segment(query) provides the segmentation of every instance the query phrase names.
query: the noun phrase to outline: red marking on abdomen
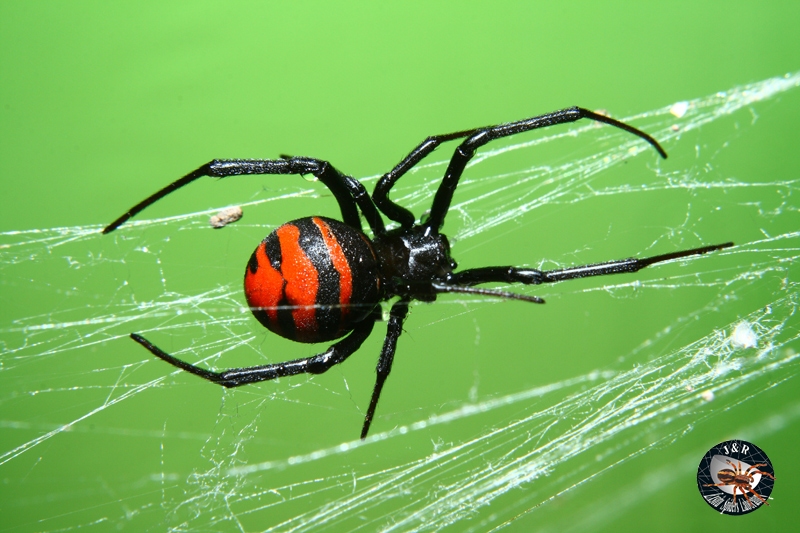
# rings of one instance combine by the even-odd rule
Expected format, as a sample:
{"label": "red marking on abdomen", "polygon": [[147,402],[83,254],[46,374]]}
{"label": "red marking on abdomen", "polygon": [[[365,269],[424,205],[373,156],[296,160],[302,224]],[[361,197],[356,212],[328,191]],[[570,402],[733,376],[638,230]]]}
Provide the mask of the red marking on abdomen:
{"label": "red marking on abdomen", "polygon": [[330,257],[332,263],[339,275],[339,301],[343,318],[349,311],[349,305],[352,294],[352,275],[349,264],[343,249],[325,221],[317,217],[313,217],[312,219],[316,226],[319,228]]}
{"label": "red marking on abdomen", "polygon": [[281,271],[286,282],[285,291],[287,301],[292,307],[291,311],[295,326],[298,340],[306,336],[314,337],[318,327],[315,312],[316,299],[319,286],[317,272],[312,262],[306,255],[299,242],[300,231],[298,227],[290,224],[285,224],[276,231],[281,250]]}
{"label": "red marking on abdomen", "polygon": [[278,304],[283,297],[284,279],[281,273],[273,268],[269,258],[266,253],[266,247],[263,241],[255,251],[258,268],[253,274],[248,267],[246,271],[245,280],[245,294],[248,303],[253,310],[261,310],[265,312],[273,326],[278,328]]}

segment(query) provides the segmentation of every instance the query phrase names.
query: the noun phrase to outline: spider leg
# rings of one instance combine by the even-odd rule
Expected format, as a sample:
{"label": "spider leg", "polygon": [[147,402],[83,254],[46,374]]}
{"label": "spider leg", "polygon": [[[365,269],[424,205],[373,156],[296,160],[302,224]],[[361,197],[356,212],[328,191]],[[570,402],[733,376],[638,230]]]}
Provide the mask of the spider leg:
{"label": "spider leg", "polygon": [[[747,486],[749,487],[742,487],[742,489],[745,489],[750,492],[757,497],[760,501],[766,505],[769,505],[767,501],[760,495],[753,490],[752,491],[752,487]],[[749,503],[750,502],[752,506],[752,503],[747,496],[743,490],[743,494]]]}
{"label": "spider leg", "polygon": [[519,133],[560,124],[573,122],[585,118],[608,124],[617,127],[640,137],[652,145],[664,159],[668,156],[655,139],[640,130],[621,122],[579,107],[573,107],[515,122],[503,124],[467,133],[471,135],[457,147],[453,155],[434,199],[426,226],[438,230],[442,227],[454,193],[460,178],[467,164],[478,148],[493,140]]}
{"label": "spider leg", "polygon": [[751,473],[753,473],[759,473],[763,475],[767,475],[770,476],[772,475],[758,470],[758,467],[764,466],[768,466],[767,465],[766,463],[758,463],[760,464],[755,464],[747,468],[746,473],[750,473],[752,469],[754,472]]}
{"label": "spider leg", "polygon": [[429,136],[413,150],[387,174],[383,175],[376,185],[373,195],[373,200],[375,204],[388,218],[399,223],[405,228],[410,228],[414,223],[416,218],[411,211],[395,203],[388,198],[388,194],[396,181],[444,142],[470,136],[489,128],[483,127],[441,135]]}
{"label": "spider leg", "polygon": [[738,475],[742,473],[741,468],[741,462],[738,462],[738,466],[728,459],[726,459],[726,461],[729,465],[733,467],[734,469],[735,474]]}
{"label": "spider leg", "polygon": [[541,298],[534,296],[530,296],[499,290],[478,288],[460,285],[452,285],[437,283],[432,283],[431,288],[436,293],[451,293],[474,294],[486,296],[494,296],[504,298],[543,304],[545,301]]}
{"label": "spider leg", "polygon": [[320,374],[326,371],[334,365],[342,362],[357,350],[372,331],[377,316],[373,315],[358,324],[354,330],[346,337],[333,345],[326,351],[315,356],[273,364],[241,368],[235,368],[218,372],[207,370],[186,362],[166,353],[143,337],[135,333],[130,334],[131,338],[146,348],[155,356],[179,368],[209,381],[228,388],[304,373]]}
{"label": "spider leg", "polygon": [[378,402],[382,389],[391,369],[398,339],[402,331],[403,323],[407,315],[409,300],[403,299],[394,304],[391,310],[387,328],[387,332],[377,366],[376,370],[377,376],[371,399],[364,421],[361,434],[361,439],[365,439],[368,433]]}
{"label": "spider leg", "polygon": [[[369,194],[361,182],[349,176],[345,176],[344,180],[349,189],[353,199],[360,208],[372,231],[375,236],[380,235],[385,233],[385,226],[382,218],[371,198]],[[360,222],[357,228],[360,229]]]}
{"label": "spider leg", "polygon": [[104,229],[103,234],[110,233],[129,219],[168,194],[204,176],[220,178],[238,175],[291,174],[312,174],[331,190],[339,205],[343,221],[350,226],[361,230],[361,223],[357,207],[361,208],[374,233],[383,233],[384,227],[381,218],[363,186],[358,181],[342,174],[326,161],[302,157],[275,160],[214,160],[198,168],[148,197],[134,206]]}
{"label": "spider leg", "polygon": [[486,267],[470,269],[450,274],[446,281],[447,285],[473,285],[492,282],[532,284],[534,285],[580,278],[621,273],[632,273],[654,264],[680,258],[708,253],[733,246],[732,242],[702,247],[659,255],[641,259],[632,258],[546,271],[508,266]]}
{"label": "spider leg", "polygon": [[753,503],[752,502],[747,495],[746,490],[750,490],[751,493],[753,491],[748,487],[740,485],[736,485],[742,493],[743,496],[752,507]]}
{"label": "spider leg", "polygon": [[765,472],[758,470],[753,470],[751,473],[749,468],[748,471],[751,475],[754,474],[759,474],[763,476],[766,476],[773,480],[775,479],[773,475],[767,472]]}
{"label": "spider leg", "polygon": [[[447,134],[428,137],[408,154],[405,158],[379,180],[373,194],[373,200],[379,209],[390,219],[399,223],[405,228],[409,228],[415,223],[415,217],[411,211],[393,202],[388,198],[388,194],[396,181],[444,142],[469,137],[457,150],[453,157],[445,177],[449,191],[437,195],[440,204],[447,204],[438,206],[442,212],[437,215],[441,220],[429,225],[437,229],[441,227],[454,190],[466,164],[476,149],[491,140],[547,126],[576,121],[582,118],[588,118],[618,127],[641,137],[654,146],[661,156],[667,158],[666,153],[654,139],[645,133],[624,123],[579,107],[575,107],[515,122],[466,130]],[[457,157],[466,159],[461,163],[453,164]],[[446,183],[443,181],[440,191]]]}

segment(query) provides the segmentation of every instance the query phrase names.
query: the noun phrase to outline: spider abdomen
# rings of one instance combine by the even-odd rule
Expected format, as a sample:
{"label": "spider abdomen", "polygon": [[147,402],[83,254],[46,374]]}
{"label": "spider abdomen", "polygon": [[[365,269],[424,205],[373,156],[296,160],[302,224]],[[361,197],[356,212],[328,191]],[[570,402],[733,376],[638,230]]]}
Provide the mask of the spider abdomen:
{"label": "spider abdomen", "polygon": [[364,234],[339,221],[322,217],[308,217],[286,223],[268,235],[254,251],[247,265],[244,280],[245,296],[253,314],[268,329],[288,339],[306,343],[315,343],[329,341],[340,337],[352,330],[355,324],[367,317],[380,299],[380,281],[378,263],[371,245]]}
{"label": "spider abdomen", "polygon": [[733,484],[737,482],[738,477],[734,471],[729,469],[723,469],[718,472],[717,476],[720,482],[723,483]]}

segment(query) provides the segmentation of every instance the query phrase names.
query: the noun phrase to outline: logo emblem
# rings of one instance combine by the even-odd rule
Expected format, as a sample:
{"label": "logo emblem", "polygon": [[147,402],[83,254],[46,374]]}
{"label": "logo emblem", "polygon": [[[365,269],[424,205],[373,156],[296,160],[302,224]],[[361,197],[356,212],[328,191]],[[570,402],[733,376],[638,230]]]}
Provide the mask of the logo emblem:
{"label": "logo emblem", "polygon": [[774,485],[774,469],[768,457],[760,448],[749,442],[740,440],[731,440],[719,444],[708,451],[700,462],[697,475],[698,488],[705,501],[713,508],[723,514],[740,515],[749,513],[767,504]]}

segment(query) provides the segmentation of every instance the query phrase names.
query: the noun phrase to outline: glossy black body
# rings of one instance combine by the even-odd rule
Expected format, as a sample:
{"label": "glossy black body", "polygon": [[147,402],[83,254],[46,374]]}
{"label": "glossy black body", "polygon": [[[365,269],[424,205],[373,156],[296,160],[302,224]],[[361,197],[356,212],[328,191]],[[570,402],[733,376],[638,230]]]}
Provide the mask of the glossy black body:
{"label": "glossy black body", "polygon": [[[344,224],[356,230],[369,243],[378,265],[377,278],[368,282],[380,285],[374,304],[360,320],[348,323],[333,336],[318,335],[313,326],[303,322],[290,333],[278,324],[274,329],[288,338],[305,342],[337,338],[349,331],[348,335],[329,347],[326,351],[312,357],[272,364],[214,372],[198,367],[169,355],[136,333],[130,336],[156,356],[179,368],[225,387],[233,387],[301,373],[321,373],[343,361],[358,349],[381,317],[377,304],[381,301],[392,300],[386,334],[376,370],[377,377],[360,436],[366,438],[384,384],[390,372],[398,340],[412,299],[431,302],[441,293],[461,293],[493,296],[544,304],[541,298],[499,290],[475,287],[484,283],[537,284],[593,276],[632,272],[659,262],[715,251],[733,245],[728,243],[685,250],[643,259],[634,258],[548,271],[512,266],[494,266],[457,271],[446,235],[440,232],[462,173],[478,148],[492,140],[536,129],[575,121],[586,118],[614,126],[638,136],[649,143],[666,159],[666,153],[652,137],[629,125],[579,107],[574,107],[515,122],[428,137],[379,180],[371,197],[360,182],[339,172],[326,161],[303,157],[286,157],[276,160],[213,160],[137,204],[103,230],[107,234],[160,198],[203,176],[221,178],[238,175],[281,174],[312,174],[328,187],[338,202]],[[413,213],[389,199],[389,192],[396,181],[442,143],[458,139],[464,139],[455,150],[436,193],[427,220],[418,224]],[[261,322],[273,329],[271,318],[265,321],[263,313],[274,312],[280,305],[257,305],[253,310]],[[264,270],[277,254],[267,252],[263,263],[257,258],[247,263],[250,271]],[[341,295],[344,286],[341,278],[330,277],[323,290]],[[299,293],[308,297],[305,306],[289,306],[293,313],[316,304],[309,285]],[[296,258],[316,253],[311,244],[302,244],[290,254]],[[267,299],[283,296],[277,280],[275,288],[266,290]],[[333,270],[318,263],[307,268],[330,275]],[[364,254],[345,254],[353,269]],[[387,232],[381,213],[400,226]],[[362,232],[361,216],[370,227],[372,239]],[[328,248],[328,256],[335,257],[334,248]],[[313,332],[304,338],[298,331]]]}
{"label": "glossy black body", "polygon": [[385,297],[399,296],[403,298],[431,302],[435,300],[438,292],[432,289],[432,282],[446,282],[457,265],[450,255],[450,245],[445,235],[431,230],[425,226],[414,226],[409,230],[399,229],[376,238],[373,243],[379,259],[382,278],[385,289]]}

